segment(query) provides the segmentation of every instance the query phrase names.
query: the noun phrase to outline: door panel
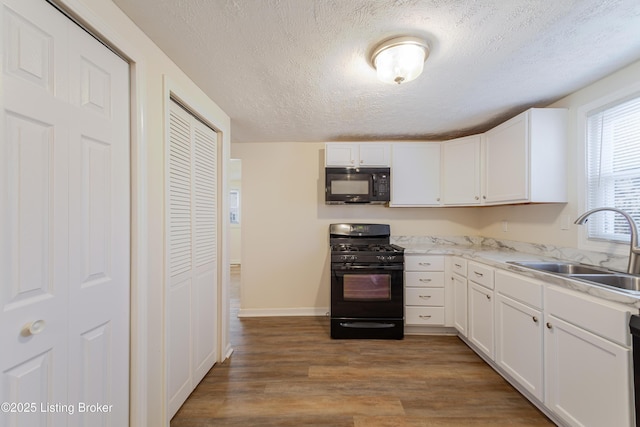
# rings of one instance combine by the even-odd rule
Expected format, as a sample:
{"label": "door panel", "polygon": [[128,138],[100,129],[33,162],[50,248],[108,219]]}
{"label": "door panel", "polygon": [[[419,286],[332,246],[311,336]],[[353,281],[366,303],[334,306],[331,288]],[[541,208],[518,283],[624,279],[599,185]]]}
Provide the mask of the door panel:
{"label": "door panel", "polygon": [[76,25],[69,27],[69,92],[76,119],[70,123],[69,211],[70,236],[69,261],[70,268],[69,323],[70,402],[103,403],[114,407],[105,413],[85,413],[82,417],[70,417],[71,425],[126,425],[128,421],[129,301],[129,187],[128,72],[128,64],[105,48],[96,49],[96,40]]}
{"label": "door panel", "polygon": [[218,204],[217,193],[217,133],[171,99],[168,118],[167,165],[167,261],[167,305],[166,350],[169,358],[168,369],[168,416],[172,417],[217,359],[217,299],[218,292],[217,275]]}

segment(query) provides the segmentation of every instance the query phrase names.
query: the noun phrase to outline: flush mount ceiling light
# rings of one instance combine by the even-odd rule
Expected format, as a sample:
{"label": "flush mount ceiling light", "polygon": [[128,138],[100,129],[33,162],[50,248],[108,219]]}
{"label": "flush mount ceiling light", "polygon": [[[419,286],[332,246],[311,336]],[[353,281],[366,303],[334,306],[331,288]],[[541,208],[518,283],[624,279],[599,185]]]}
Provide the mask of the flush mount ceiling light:
{"label": "flush mount ceiling light", "polygon": [[377,72],[378,79],[386,83],[394,83],[399,84],[413,80],[421,74],[424,64],[429,52],[428,46],[425,41],[416,37],[404,36],[387,40],[376,47],[372,54],[371,61]]}

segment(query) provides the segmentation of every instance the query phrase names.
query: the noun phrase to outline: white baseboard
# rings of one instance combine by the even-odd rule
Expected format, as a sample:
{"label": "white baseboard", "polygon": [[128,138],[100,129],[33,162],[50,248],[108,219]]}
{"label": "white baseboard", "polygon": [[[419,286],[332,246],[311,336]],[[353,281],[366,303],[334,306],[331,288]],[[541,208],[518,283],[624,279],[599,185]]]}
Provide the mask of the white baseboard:
{"label": "white baseboard", "polygon": [[292,316],[327,316],[329,311],[328,307],[304,307],[300,308],[280,308],[258,309],[239,309],[238,317],[242,318],[247,317],[269,317]]}
{"label": "white baseboard", "polygon": [[220,361],[223,362],[231,356],[234,350],[233,349],[231,346],[232,345],[228,345],[226,349],[224,358]]}

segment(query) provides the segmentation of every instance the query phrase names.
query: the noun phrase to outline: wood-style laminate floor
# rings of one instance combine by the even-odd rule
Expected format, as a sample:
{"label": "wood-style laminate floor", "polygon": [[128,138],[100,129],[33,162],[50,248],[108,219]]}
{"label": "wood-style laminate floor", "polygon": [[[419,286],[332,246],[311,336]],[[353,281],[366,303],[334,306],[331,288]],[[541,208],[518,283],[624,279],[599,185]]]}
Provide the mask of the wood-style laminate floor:
{"label": "wood-style laminate floor", "polygon": [[[232,300],[231,340],[235,352],[228,360],[214,366],[171,421],[171,427],[253,426],[376,427],[478,426],[550,426],[555,425],[514,389],[456,337],[422,336],[408,336],[403,340],[331,340],[329,334],[329,319],[319,317],[237,318],[238,300]],[[235,267],[232,274],[236,287],[239,273]]]}

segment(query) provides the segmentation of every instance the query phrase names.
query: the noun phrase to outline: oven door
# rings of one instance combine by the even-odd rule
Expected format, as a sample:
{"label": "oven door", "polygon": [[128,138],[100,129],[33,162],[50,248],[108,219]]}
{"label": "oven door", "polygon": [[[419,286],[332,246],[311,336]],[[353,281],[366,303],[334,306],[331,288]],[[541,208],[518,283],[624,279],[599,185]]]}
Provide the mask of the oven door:
{"label": "oven door", "polygon": [[375,265],[355,265],[333,264],[332,269],[331,292],[331,317],[366,318],[404,318],[403,286],[403,264]]}

